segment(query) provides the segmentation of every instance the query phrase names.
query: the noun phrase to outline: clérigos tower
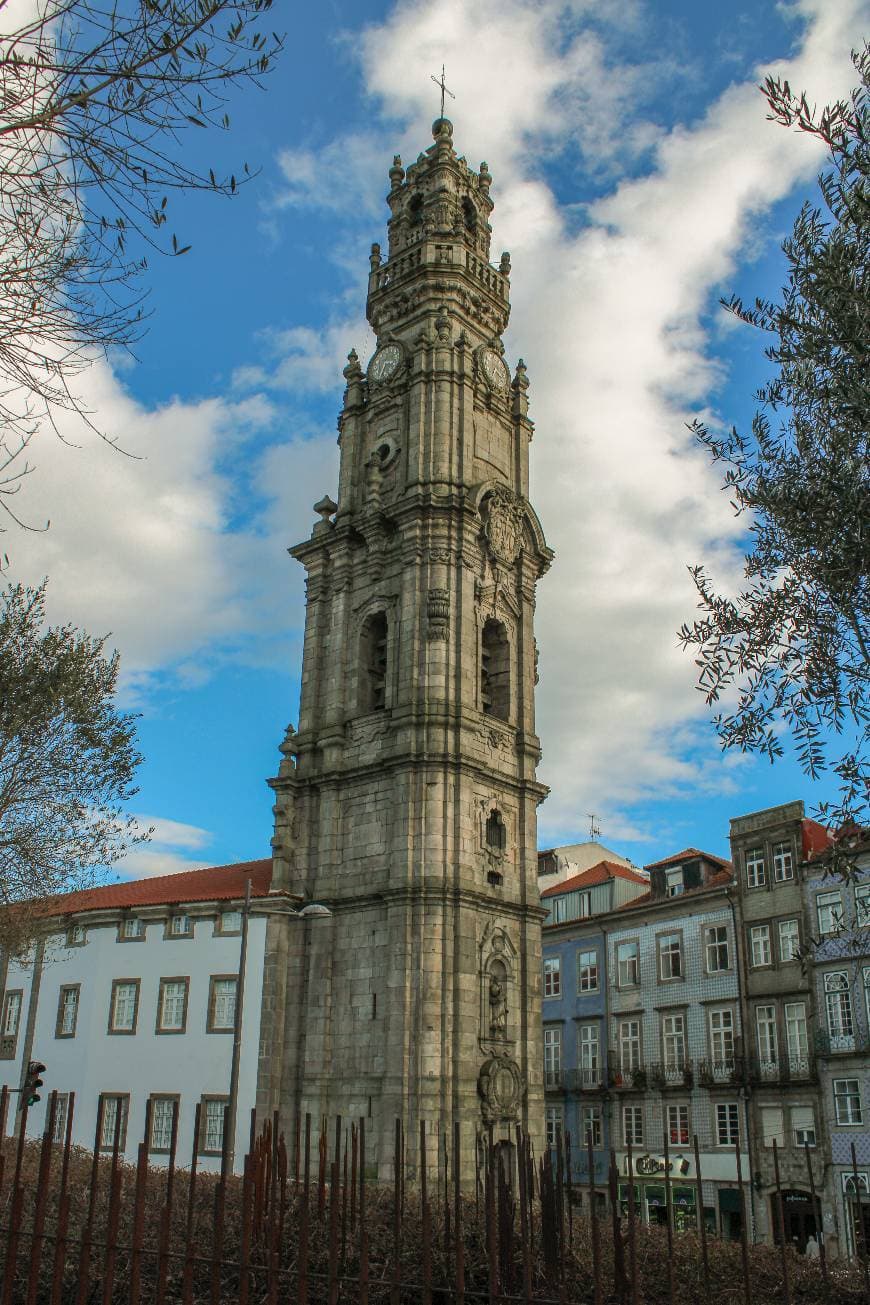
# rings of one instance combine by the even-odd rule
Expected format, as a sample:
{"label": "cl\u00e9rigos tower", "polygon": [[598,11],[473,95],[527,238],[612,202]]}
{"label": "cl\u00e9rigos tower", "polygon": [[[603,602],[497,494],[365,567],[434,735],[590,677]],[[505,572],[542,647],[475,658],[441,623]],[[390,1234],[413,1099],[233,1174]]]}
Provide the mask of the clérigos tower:
{"label": "cl\u00e9rigos tower", "polygon": [[401,1116],[412,1139],[425,1119],[435,1160],[439,1138],[461,1123],[465,1170],[473,1173],[475,1139],[490,1126],[508,1144],[519,1121],[538,1139],[543,1123],[540,1014],[541,914],[537,884],[536,809],[547,791],[534,777],[541,750],[535,728],[536,647],[533,630],[536,585],[553,558],[528,497],[528,381],[522,360],[510,374],[501,339],[509,318],[510,256],[490,263],[491,176],[484,162],[476,173],[454,150],[452,124],[442,116],[433,125],[434,143],[405,170],[397,156],[390,171],[388,254],[372,245],[367,311],[378,344],[365,369],[351,352],[338,434],[341,454],[337,501],[321,499],[311,538],[290,550],[307,572],[307,604],[298,731],[288,730],[275,780],[274,891],[298,898],[301,914],[271,917],[267,942],[259,1100],[261,1108],[368,1120],[369,1156],[385,1179],[392,1171],[394,1119]]}

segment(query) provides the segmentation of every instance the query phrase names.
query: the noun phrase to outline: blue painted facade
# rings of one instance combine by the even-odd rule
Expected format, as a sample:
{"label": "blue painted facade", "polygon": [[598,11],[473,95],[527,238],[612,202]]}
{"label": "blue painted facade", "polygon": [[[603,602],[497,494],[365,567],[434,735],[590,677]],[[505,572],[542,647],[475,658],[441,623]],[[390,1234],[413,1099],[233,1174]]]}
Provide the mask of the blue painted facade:
{"label": "blue painted facade", "polygon": [[585,1190],[591,1181],[587,1136],[592,1134],[592,1179],[599,1197],[605,1197],[611,1145],[607,1056],[607,944],[602,922],[618,906],[648,889],[648,879],[634,869],[604,862],[545,891],[541,899],[549,914],[543,929],[544,996],[543,1001],[545,1102],[548,1141],[567,1135],[570,1139],[572,1182]]}

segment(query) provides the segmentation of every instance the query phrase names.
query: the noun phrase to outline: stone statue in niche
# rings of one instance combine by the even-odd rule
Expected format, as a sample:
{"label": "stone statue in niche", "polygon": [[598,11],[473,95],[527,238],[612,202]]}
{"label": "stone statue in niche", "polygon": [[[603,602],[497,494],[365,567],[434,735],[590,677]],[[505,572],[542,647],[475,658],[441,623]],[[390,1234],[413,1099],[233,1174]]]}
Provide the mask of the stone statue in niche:
{"label": "stone statue in niche", "polygon": [[513,982],[513,959],[517,954],[509,936],[503,928],[489,926],[481,942],[481,990],[480,1039],[482,1047],[491,1047],[493,1043],[504,1045],[513,1041],[510,1026],[510,1008],[511,986]]}
{"label": "stone statue in niche", "polygon": [[490,970],[489,993],[490,1019],[489,1028],[490,1036],[501,1039],[505,1036],[507,1027],[507,1005],[506,1000],[507,976],[504,964],[500,961],[493,961]]}

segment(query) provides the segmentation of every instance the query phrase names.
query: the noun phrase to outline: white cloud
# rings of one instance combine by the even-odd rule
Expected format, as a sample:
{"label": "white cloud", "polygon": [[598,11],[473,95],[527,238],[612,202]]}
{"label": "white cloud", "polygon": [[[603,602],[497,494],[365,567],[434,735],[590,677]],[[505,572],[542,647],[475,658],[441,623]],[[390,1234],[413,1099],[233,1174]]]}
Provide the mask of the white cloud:
{"label": "white cloud", "polygon": [[[589,810],[611,810],[646,797],[729,791],[735,784],[735,769],[723,764],[693,687],[691,661],[677,649],[675,630],[695,609],[687,564],[706,559],[729,581],[736,577],[738,529],[716,474],[693,446],[684,422],[711,401],[722,372],[700,320],[714,293],[758,236],[757,221],[767,207],[816,174],[820,156],[809,138],[771,125],[755,82],[730,86],[700,120],[666,131],[653,127],[634,106],[645,69],[615,65],[601,36],[584,23],[585,6],[576,7],[572,28],[565,5],[553,0],[531,7],[518,0],[423,0],[398,5],[386,22],[367,31],[362,56],[368,86],[418,141],[432,116],[426,78],[444,60],[458,100],[451,107],[457,147],[472,160],[485,155],[494,176],[494,247],[513,253],[513,316],[507,347],[528,361],[536,434],[532,449],[532,496],[558,560],[540,588],[536,631],[542,655],[537,719],[545,751],[540,775],[554,790],[540,816],[546,839],[577,831]],[[854,77],[847,51],[858,39],[860,3],[802,2],[794,13],[807,24],[798,54],[775,67],[820,103],[845,92]],[[591,206],[579,233],[548,185],[540,162],[549,149],[565,150],[566,142],[618,169],[650,149],[650,162]]]}
{"label": "white cloud", "polygon": [[209,846],[213,840],[212,832],[199,827],[167,818],[138,814],[135,818],[141,831],[151,830],[150,841],[130,849],[112,871],[123,879],[147,878],[199,869],[214,864],[212,859],[189,855]]}

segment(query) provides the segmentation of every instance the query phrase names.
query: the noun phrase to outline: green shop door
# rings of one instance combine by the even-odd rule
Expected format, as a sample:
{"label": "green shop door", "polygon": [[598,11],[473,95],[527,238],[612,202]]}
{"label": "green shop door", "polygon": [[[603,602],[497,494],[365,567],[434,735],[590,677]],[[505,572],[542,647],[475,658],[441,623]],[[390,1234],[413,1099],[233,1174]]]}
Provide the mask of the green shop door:
{"label": "green shop door", "polygon": [[738,1188],[719,1188],[718,1193],[719,1216],[720,1228],[723,1239],[738,1241],[742,1234],[744,1212],[742,1195]]}

